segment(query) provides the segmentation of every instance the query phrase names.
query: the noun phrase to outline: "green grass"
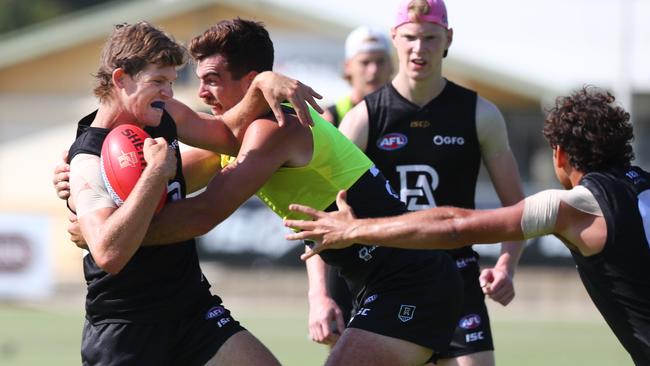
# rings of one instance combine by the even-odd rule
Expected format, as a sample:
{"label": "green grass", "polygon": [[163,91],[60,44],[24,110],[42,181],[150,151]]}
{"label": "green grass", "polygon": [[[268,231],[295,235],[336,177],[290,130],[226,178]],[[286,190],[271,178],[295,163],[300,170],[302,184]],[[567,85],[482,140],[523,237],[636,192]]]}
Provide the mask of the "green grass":
{"label": "green grass", "polygon": [[[539,319],[521,320],[508,319],[500,315],[492,319],[497,350],[497,366],[527,366],[548,365],[561,366],[588,365],[592,366],[631,365],[630,359],[602,321],[558,321],[544,322]],[[78,309],[52,311],[36,310],[0,303],[0,365],[7,366],[47,365],[52,366],[67,366],[80,364],[79,357],[80,334],[83,318]],[[322,365],[326,355],[326,348],[308,341],[306,326],[306,313],[303,302],[290,306],[265,306],[264,300],[255,305],[232,306],[234,316],[238,319],[275,353],[284,366]]]}
{"label": "green grass", "polygon": [[492,325],[495,341],[497,365],[510,366],[518,365],[535,366],[575,366],[579,365],[602,366],[617,366],[632,365],[631,359],[604,322],[565,321],[561,322],[517,321],[493,319]]}
{"label": "green grass", "polygon": [[0,365],[7,366],[48,365],[80,365],[80,358],[79,354],[81,333],[83,317],[77,308],[68,312],[53,312],[23,308],[14,305],[0,304]]}

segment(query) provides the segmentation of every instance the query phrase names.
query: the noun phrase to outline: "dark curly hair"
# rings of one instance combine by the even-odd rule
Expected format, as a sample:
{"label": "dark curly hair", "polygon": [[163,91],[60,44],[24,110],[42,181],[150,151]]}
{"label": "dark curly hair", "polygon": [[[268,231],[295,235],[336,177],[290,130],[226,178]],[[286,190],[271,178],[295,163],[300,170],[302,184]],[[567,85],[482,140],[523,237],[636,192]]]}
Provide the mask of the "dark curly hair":
{"label": "dark curly hair", "polygon": [[193,38],[190,43],[189,48],[191,55],[197,62],[216,54],[221,54],[227,61],[228,71],[230,71],[234,80],[238,80],[251,71],[263,72],[272,70],[274,59],[274,47],[268,32],[264,27],[262,23],[238,18],[228,20],[222,20],[208,29],[202,34]]}
{"label": "dark curly hair", "polygon": [[586,86],[567,97],[558,97],[555,102],[555,106],[547,111],[543,134],[553,148],[560,146],[568,153],[570,165],[584,173],[618,167],[628,169],[634,156],[631,143],[634,137],[629,114],[621,107],[614,104],[615,99],[612,94],[592,86]]}
{"label": "dark curly hair", "polygon": [[181,67],[187,60],[187,50],[169,35],[146,21],[141,21],[134,24],[121,23],[115,26],[113,32],[108,38],[101,53],[100,66],[98,72],[94,75],[97,81],[94,93],[100,100],[104,100],[108,97],[113,86],[112,79],[112,74],[115,69],[120,68],[124,69],[125,73],[131,76],[135,76],[150,64],[161,66],[170,66]]}

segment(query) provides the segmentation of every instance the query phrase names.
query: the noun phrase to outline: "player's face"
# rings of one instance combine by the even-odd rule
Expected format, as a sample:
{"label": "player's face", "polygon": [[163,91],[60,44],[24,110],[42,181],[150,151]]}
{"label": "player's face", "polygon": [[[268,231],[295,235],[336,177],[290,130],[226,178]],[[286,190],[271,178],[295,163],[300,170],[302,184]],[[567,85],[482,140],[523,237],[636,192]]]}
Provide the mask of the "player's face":
{"label": "player's face", "polygon": [[345,66],[345,72],[350,77],[350,81],[352,88],[359,91],[361,95],[366,95],[376,90],[388,82],[392,72],[392,67],[389,55],[381,51],[374,51],[372,52],[362,52],[347,60]]}
{"label": "player's face", "polygon": [[166,101],[173,97],[173,91],[172,86],[177,77],[177,71],[175,66],[160,66],[151,64],[136,75],[132,77],[124,73],[121,79],[122,88],[121,93],[122,110],[120,114],[123,119],[130,123],[137,121],[140,125],[155,126],[159,124],[162,117]]}
{"label": "player's face", "polygon": [[228,64],[226,58],[217,53],[198,62],[196,73],[200,81],[199,92],[199,96],[206,105],[210,106],[212,113],[216,115],[220,115],[231,108],[241,100],[249,87],[249,83],[245,77],[238,80],[234,80],[231,73],[228,69]]}
{"label": "player's face", "polygon": [[396,49],[399,63],[399,73],[405,73],[410,79],[419,80],[433,78],[439,78],[441,74],[442,61],[445,50],[451,45],[452,35],[452,29],[448,30],[438,25],[427,22],[411,22],[400,26],[393,30],[392,36],[394,45]]}

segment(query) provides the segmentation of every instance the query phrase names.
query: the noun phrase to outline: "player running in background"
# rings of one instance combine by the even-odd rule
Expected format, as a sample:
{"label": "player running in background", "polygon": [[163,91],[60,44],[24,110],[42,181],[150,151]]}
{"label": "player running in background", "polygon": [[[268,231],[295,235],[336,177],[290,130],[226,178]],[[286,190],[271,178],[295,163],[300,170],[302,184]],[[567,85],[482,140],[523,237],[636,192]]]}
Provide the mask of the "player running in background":
{"label": "player running in background", "polygon": [[552,149],[554,169],[559,182],[566,190],[547,190],[528,197],[512,206],[491,210],[470,210],[451,207],[440,207],[390,218],[371,220],[356,220],[352,210],[345,202],[343,193],[338,198],[340,212],[330,213],[320,212],[304,207],[291,207],[296,211],[313,217],[317,221],[287,221],[287,225],[306,231],[289,236],[292,240],[305,239],[323,241],[314,247],[314,252],[362,242],[405,248],[456,248],[477,243],[495,243],[505,240],[520,240],[551,234],[562,240],[572,254],[582,281],[590,297],[636,365],[650,365],[650,226],[650,173],[631,165],[633,132],[628,113],[614,103],[614,97],[608,93],[592,87],[582,89],[566,97],[559,97],[547,115],[543,132]]}
{"label": "player running in background", "polygon": [[[219,297],[210,293],[210,285],[201,272],[193,237],[162,247],[140,247],[162,192],[166,190],[168,202],[185,197],[186,187],[205,184],[215,169],[195,169],[182,163],[176,132],[188,142],[225,151],[238,151],[237,128],[230,130],[224,126],[224,120],[243,126],[268,108],[261,100],[263,92],[274,94],[277,87],[259,89],[266,77],[285,86],[282,80],[269,73],[255,81],[243,103],[222,117],[199,115],[173,98],[172,86],[177,76],[177,70],[186,60],[186,50],[160,30],[145,22],[117,25],[104,45],[95,91],[100,107],[79,121],[78,137],[70,149],[70,208],[76,210],[79,227],[89,251],[84,257],[84,273],[87,284],[86,315],[82,339],[82,364],[136,365],[159,364],[279,365],[273,355],[234,319]],[[143,126],[154,139],[144,141],[144,157],[148,164],[130,195],[120,207],[115,204],[103,183],[100,170],[100,153],[104,139],[110,130],[127,122]],[[271,104],[278,102],[271,97]]]}
{"label": "player running in background", "polygon": [[[393,44],[397,51],[399,69],[392,82],[366,97],[344,117],[339,129],[364,151],[386,176],[411,211],[444,205],[474,208],[477,177],[482,159],[503,205],[513,204],[524,197],[516,162],[509,146],[505,122],[497,107],[479,95],[442,77],[442,63],[452,42],[453,32],[449,27],[445,5],[441,0],[407,0],[400,3],[392,34]],[[523,248],[519,243],[504,243],[496,266],[479,271],[478,255],[470,247],[448,251],[455,260],[465,282],[465,302],[450,349],[438,356],[440,365],[487,366],[494,364],[493,343],[485,295],[506,306],[514,297],[513,275]],[[326,341],[337,336],[326,325],[338,317],[338,310],[323,288],[324,266],[317,257],[306,262],[310,275],[310,305],[318,310],[322,340]],[[478,327],[467,328],[463,321],[467,316],[479,320]]]}
{"label": "player running in background", "polygon": [[351,89],[349,93],[336,100],[335,104],[329,106],[324,110],[323,118],[338,126],[345,115],[367,95],[386,84],[389,80],[393,70],[390,52],[390,45],[387,36],[380,30],[374,27],[360,26],[351,31],[345,40],[345,58],[343,70],[343,76],[350,85]]}

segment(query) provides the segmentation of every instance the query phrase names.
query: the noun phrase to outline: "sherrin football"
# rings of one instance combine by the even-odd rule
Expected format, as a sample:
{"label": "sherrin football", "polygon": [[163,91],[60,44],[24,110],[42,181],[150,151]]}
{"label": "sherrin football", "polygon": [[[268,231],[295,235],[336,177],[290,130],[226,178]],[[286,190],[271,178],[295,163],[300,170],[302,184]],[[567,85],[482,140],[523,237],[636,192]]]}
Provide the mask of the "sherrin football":
{"label": "sherrin football", "polygon": [[[145,139],[150,136],[141,128],[135,125],[129,124],[123,124],[110,131],[103,142],[100,161],[101,161],[101,172],[104,183],[113,200],[118,207],[122,205],[136,184],[146,166],[143,150]],[[156,209],[156,213],[160,211],[165,203],[167,194],[166,188]]]}

